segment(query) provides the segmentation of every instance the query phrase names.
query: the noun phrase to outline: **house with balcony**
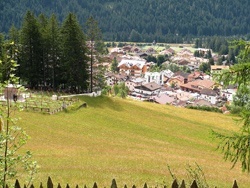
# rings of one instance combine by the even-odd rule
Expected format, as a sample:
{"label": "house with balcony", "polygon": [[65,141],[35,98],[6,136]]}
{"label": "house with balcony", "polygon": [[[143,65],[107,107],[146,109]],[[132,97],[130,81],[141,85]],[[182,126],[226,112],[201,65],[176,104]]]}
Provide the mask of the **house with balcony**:
{"label": "house with balcony", "polygon": [[122,59],[118,66],[120,73],[125,73],[130,76],[139,77],[144,74],[147,70],[146,60],[140,59]]}

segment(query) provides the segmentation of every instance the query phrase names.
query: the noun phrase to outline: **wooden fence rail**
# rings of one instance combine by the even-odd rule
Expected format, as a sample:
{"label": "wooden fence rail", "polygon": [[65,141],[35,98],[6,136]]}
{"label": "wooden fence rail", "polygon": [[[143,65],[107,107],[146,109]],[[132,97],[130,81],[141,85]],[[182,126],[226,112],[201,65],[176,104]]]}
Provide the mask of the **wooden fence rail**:
{"label": "wooden fence rail", "polygon": [[[176,180],[174,180],[171,186],[171,188],[189,188],[189,186],[187,186],[184,180],[182,181],[180,185],[179,186]],[[59,182],[56,187],[54,185],[50,177],[49,176],[47,183],[47,188],[62,188]],[[114,180],[113,178],[110,188],[118,188],[115,178]],[[190,187],[191,188],[199,188],[197,182],[194,180]],[[14,188],[21,188],[20,184],[18,180],[16,180]],[[233,184],[232,188],[238,188],[238,186],[236,180],[235,180]],[[96,182],[93,184],[93,188],[98,188],[98,186]],[[41,183],[39,188],[45,188],[42,183]],[[144,188],[148,188],[148,185],[145,183],[143,187]],[[35,188],[33,184],[29,187],[31,188]],[[67,183],[66,188],[70,188],[69,183],[68,185]],[[128,188],[127,185],[124,185],[124,188]],[[136,188],[135,184],[134,186],[133,184],[132,188]],[[77,185],[74,187],[79,188],[79,186]],[[24,184],[24,188],[27,188],[26,184],[25,186]],[[87,188],[85,184],[84,188]],[[167,186],[164,186],[164,188],[167,188]]]}

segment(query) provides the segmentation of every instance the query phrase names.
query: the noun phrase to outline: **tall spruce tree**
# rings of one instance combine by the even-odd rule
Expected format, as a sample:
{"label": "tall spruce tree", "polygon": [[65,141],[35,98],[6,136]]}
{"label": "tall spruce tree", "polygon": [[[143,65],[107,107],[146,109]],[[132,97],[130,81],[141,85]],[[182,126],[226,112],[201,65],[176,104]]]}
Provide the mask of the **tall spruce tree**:
{"label": "tall spruce tree", "polygon": [[20,43],[19,42],[19,32],[17,28],[13,25],[12,25],[9,31],[9,40],[15,43],[16,44]]}
{"label": "tall spruce tree", "polygon": [[88,84],[88,66],[87,64],[88,60],[86,43],[84,34],[79,24],[75,15],[71,13],[69,13],[62,26],[61,38],[62,44],[62,77],[65,84],[63,87],[71,92],[75,92],[79,93],[80,92],[86,91]]}
{"label": "tall spruce tree", "polygon": [[56,90],[60,84],[60,78],[59,74],[60,70],[61,50],[60,33],[60,27],[57,19],[55,15],[53,14],[50,19],[49,22],[48,28],[48,32],[49,52],[49,64],[48,69],[49,77],[48,75],[53,90]]}
{"label": "tall spruce tree", "polygon": [[21,48],[20,51],[20,75],[19,75],[22,79],[23,82],[27,84],[32,88],[38,88],[39,85],[43,84],[43,65],[42,40],[42,36],[40,31],[38,22],[36,18],[32,12],[28,11],[25,16],[21,30],[20,39]]}
{"label": "tall spruce tree", "polygon": [[94,79],[100,77],[97,75],[93,75],[93,64],[96,63],[101,63],[102,59],[101,57],[105,52],[105,46],[103,41],[102,40],[102,34],[97,22],[91,15],[86,22],[86,34],[89,46],[90,52],[90,92],[93,92],[93,88],[98,86],[97,85],[93,83],[98,83],[98,80]]}
{"label": "tall spruce tree", "polygon": [[41,39],[42,61],[42,69],[43,73],[42,78],[42,85],[46,87],[50,85],[49,80],[50,82],[49,77],[48,70],[50,66],[49,65],[49,41],[48,24],[48,19],[44,14],[40,14],[38,18],[39,27],[41,35]]}

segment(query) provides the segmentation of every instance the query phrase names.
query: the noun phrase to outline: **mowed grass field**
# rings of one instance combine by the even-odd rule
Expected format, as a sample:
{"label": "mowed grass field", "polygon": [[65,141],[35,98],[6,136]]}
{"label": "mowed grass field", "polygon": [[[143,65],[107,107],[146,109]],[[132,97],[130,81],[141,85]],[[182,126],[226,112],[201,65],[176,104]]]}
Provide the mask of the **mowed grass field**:
{"label": "mowed grass field", "polygon": [[125,183],[129,187],[135,185],[142,188],[145,182],[152,187],[163,186],[164,182],[169,187],[173,181],[166,165],[169,165],[179,180],[187,179],[186,167],[187,163],[195,168],[195,163],[199,164],[206,176],[207,181],[211,187],[231,187],[235,178],[240,187],[250,187],[250,176],[242,172],[238,164],[233,170],[229,161],[225,162],[221,153],[215,149],[219,140],[212,139],[211,130],[227,133],[240,130],[231,116],[216,113],[199,111],[126,99],[110,97],[82,97],[81,101],[86,101],[89,107],[51,115],[34,112],[20,112],[17,116],[21,117],[20,124],[31,138],[24,148],[32,151],[34,160],[40,165],[39,171],[33,185],[38,186],[42,181],[45,186],[49,175],[55,184],[60,183],[63,187],[67,184],[92,187],[95,181],[99,187],[109,187],[113,178],[115,178],[119,187],[124,187]]}

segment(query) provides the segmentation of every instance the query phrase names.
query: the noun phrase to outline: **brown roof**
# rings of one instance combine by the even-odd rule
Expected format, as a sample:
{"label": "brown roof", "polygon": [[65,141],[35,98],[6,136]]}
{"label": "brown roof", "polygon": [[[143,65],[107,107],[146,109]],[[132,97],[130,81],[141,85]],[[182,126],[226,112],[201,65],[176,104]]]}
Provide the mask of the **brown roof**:
{"label": "brown roof", "polygon": [[176,99],[173,97],[169,96],[166,94],[162,94],[158,96],[155,96],[153,97],[154,101],[160,104],[166,104],[169,103],[167,104],[173,103]]}
{"label": "brown roof", "polygon": [[173,76],[174,76],[174,77],[179,75],[185,78],[188,78],[189,74],[190,73],[186,73],[181,71],[176,71],[178,72],[175,72]]}
{"label": "brown roof", "polygon": [[167,48],[169,49],[165,49],[168,51],[172,53],[172,54],[175,53],[175,52],[176,51],[171,48]]}
{"label": "brown roof", "polygon": [[154,91],[161,88],[161,85],[158,85],[158,84],[154,82],[150,82],[150,83],[145,84],[141,86],[137,86],[134,88],[136,88],[149,91]]}
{"label": "brown roof", "polygon": [[154,90],[160,89],[161,87],[162,86],[154,82],[151,82],[146,84],[143,86],[153,91]]}
{"label": "brown roof", "polygon": [[205,88],[201,90],[200,93],[201,94],[207,95],[210,96],[216,96],[217,95],[216,91],[215,91],[211,89]]}
{"label": "brown roof", "polygon": [[211,89],[212,87],[215,83],[214,81],[208,80],[194,80],[196,81],[189,82],[185,84],[180,85],[180,87],[185,88],[191,89],[193,90],[200,91],[205,88]]}
{"label": "brown roof", "polygon": [[182,65],[186,65],[190,63],[188,60],[183,59],[177,62],[179,63],[177,64]]}

